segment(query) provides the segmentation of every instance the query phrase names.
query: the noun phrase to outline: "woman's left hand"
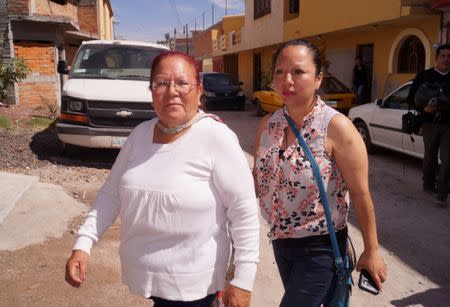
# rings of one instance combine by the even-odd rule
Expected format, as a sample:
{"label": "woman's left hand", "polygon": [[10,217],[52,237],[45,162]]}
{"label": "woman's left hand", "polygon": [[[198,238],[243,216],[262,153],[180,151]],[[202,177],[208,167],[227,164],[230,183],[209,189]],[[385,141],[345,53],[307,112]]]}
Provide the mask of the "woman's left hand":
{"label": "woman's left hand", "polygon": [[250,307],[251,292],[234,286],[230,284],[228,284],[225,289],[224,292],[223,296],[223,300],[225,307]]}
{"label": "woman's left hand", "polygon": [[364,269],[371,275],[380,291],[382,290],[382,283],[386,280],[387,276],[387,268],[385,263],[383,259],[378,252],[374,252],[370,253],[371,252],[364,251],[361,255],[358,261],[356,268],[358,272]]}

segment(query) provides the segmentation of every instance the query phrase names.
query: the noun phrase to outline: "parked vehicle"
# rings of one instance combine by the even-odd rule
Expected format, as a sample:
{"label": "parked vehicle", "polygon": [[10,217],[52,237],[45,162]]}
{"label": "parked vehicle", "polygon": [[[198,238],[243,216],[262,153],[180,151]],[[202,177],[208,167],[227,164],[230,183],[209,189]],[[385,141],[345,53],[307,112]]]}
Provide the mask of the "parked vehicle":
{"label": "parked vehicle", "polygon": [[232,76],[226,73],[208,72],[200,73],[201,82],[203,85],[203,93],[201,97],[202,105],[203,109],[236,108],[240,110],[245,110],[246,97],[240,86],[244,83],[241,81],[238,82],[234,81]]}
{"label": "parked vehicle", "polygon": [[402,115],[408,112],[408,103],[407,98],[412,82],[410,81],[399,87],[383,98],[375,100],[375,102],[359,106],[353,107],[350,111],[348,115],[356,127],[363,139],[369,152],[373,150],[373,144],[423,159],[424,150],[423,139],[421,134],[410,135],[402,132]]}
{"label": "parked vehicle", "polygon": [[[328,73],[327,72],[324,76],[319,93],[324,101],[330,106],[347,115],[349,109],[355,104],[356,98],[353,92],[334,76]],[[252,100],[256,105],[258,117],[259,116],[276,111],[283,106],[282,98],[272,89],[263,90],[254,92],[252,96]]]}
{"label": "parked vehicle", "polygon": [[167,47],[160,45],[142,42],[94,40],[83,42],[76,55],[72,66],[69,71],[66,61],[59,61],[58,66],[58,72],[62,74],[68,74],[68,80],[65,81],[62,92],[61,111],[56,124],[57,137],[65,144],[99,148],[120,148],[133,128],[143,121],[151,119],[156,115],[152,106],[152,98],[149,86],[150,68],[153,60],[158,54],[168,51]]}

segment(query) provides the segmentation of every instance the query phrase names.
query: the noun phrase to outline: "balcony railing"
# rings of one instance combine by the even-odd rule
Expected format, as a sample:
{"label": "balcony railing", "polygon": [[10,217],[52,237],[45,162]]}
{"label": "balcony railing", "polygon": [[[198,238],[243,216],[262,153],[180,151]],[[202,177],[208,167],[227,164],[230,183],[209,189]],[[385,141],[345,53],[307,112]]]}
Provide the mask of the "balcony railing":
{"label": "balcony railing", "polygon": [[232,31],[225,35],[221,35],[218,39],[212,41],[212,50],[215,51],[225,51],[236,45],[240,44],[241,40],[241,32],[238,30],[234,31]]}

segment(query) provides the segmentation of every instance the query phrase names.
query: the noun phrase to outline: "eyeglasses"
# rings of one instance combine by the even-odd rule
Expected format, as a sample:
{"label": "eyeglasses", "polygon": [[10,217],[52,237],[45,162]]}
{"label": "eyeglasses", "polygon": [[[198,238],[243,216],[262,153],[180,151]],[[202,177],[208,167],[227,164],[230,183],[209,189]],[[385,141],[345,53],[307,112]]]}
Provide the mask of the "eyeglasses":
{"label": "eyeglasses", "polygon": [[174,86],[176,91],[180,93],[187,93],[195,86],[199,84],[195,83],[191,83],[183,80],[176,81],[160,80],[162,81],[157,81],[151,82],[150,87],[152,90],[158,93],[163,93],[169,91],[169,90],[172,85]]}

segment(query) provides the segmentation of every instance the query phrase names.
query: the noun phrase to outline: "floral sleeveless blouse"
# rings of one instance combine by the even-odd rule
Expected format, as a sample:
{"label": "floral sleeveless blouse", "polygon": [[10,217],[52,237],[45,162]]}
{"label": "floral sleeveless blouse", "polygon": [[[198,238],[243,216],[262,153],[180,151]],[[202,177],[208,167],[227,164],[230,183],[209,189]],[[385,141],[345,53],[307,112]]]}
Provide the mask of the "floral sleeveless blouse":
{"label": "floral sleeveless blouse", "polygon": [[[260,145],[257,152],[256,169],[256,179],[259,190],[259,198],[262,215],[269,223],[270,229],[268,235],[269,239],[288,238],[298,238],[328,233],[322,204],[309,160],[297,140],[288,146],[285,151],[281,151],[285,130],[290,128],[284,116],[284,112],[289,113],[285,107],[272,114],[261,136]],[[346,225],[349,207],[349,196],[342,176],[336,165],[325,146],[328,124],[332,118],[340,113],[328,106],[319,97],[311,113],[305,116],[303,126],[298,127],[309,147],[319,166],[322,178],[327,195],[333,222],[336,230],[342,230]]]}

